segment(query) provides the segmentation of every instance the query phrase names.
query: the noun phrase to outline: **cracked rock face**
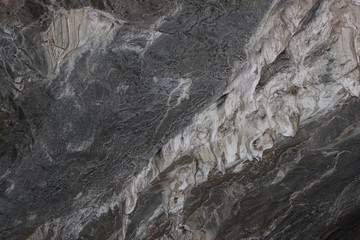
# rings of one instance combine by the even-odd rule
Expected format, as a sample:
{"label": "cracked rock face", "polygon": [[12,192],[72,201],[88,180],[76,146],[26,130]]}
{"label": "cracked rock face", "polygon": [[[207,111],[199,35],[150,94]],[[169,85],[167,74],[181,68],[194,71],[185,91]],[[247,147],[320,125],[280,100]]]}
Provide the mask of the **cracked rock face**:
{"label": "cracked rock face", "polygon": [[356,0],[281,0],[186,1],[145,0],[141,1],[83,0],[72,1],[0,0],[0,239],[301,239],[357,239],[360,235],[360,100],[360,2]]}

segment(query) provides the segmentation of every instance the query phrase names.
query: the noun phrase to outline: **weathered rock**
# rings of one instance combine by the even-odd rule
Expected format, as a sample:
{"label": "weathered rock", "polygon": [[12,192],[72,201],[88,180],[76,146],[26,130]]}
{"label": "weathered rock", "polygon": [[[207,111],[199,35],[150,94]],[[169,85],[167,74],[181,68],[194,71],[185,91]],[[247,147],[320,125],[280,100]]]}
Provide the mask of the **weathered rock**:
{"label": "weathered rock", "polygon": [[354,239],[360,232],[359,178],[360,169],[358,161],[360,94],[360,2],[356,0],[218,1],[157,0],[135,1],[88,0],[66,1],[62,0],[46,1],[29,0],[25,1],[1,1],[0,20],[0,107],[0,239],[305,239]]}

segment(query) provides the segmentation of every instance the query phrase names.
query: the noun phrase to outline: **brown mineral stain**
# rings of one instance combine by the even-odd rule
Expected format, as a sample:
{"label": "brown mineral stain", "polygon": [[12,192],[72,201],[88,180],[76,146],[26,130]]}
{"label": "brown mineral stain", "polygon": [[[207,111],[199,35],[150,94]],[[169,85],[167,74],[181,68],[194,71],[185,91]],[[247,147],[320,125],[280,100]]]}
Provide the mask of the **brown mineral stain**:
{"label": "brown mineral stain", "polygon": [[353,125],[351,125],[347,127],[342,131],[342,133],[334,140],[338,141],[342,140],[344,136],[348,134],[354,130],[354,129]]}

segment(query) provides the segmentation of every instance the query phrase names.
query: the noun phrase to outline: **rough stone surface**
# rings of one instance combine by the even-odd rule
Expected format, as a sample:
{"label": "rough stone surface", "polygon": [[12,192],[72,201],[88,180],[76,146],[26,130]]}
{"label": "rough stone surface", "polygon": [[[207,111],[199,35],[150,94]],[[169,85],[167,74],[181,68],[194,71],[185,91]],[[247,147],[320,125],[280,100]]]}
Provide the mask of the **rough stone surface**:
{"label": "rough stone surface", "polygon": [[358,239],[360,235],[360,101],[360,2],[356,0],[218,0],[208,1],[122,0],[48,0],[0,0],[0,239],[287,239]]}

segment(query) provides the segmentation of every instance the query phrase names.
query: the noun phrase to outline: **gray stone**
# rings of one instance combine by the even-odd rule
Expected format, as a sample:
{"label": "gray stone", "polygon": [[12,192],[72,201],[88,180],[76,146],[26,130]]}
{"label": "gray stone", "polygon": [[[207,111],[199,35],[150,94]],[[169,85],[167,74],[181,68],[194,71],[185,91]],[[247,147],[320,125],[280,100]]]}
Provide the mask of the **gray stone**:
{"label": "gray stone", "polygon": [[78,0],[74,1],[0,0],[0,239],[309,239],[357,239],[360,230],[359,181],[359,130],[360,118],[359,88],[360,4],[354,0],[329,1],[243,0],[176,1],[154,0]]}

